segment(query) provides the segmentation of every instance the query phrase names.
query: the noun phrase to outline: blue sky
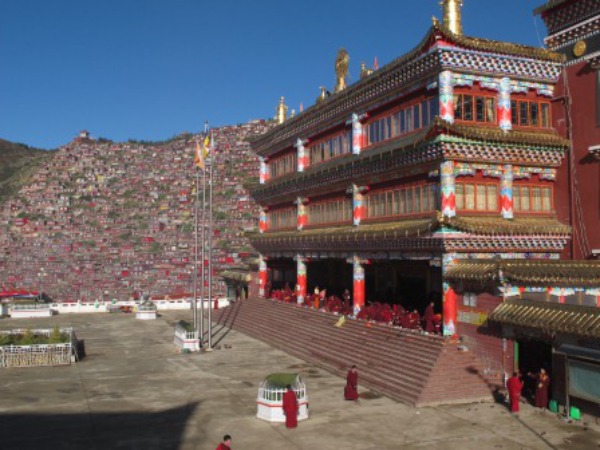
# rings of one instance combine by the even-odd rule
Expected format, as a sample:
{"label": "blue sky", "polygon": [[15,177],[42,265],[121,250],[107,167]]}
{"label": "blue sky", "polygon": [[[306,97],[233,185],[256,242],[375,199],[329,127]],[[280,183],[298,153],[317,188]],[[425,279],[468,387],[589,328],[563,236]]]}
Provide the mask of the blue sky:
{"label": "blue sky", "polygon": [[[360,62],[371,64],[376,55],[381,66],[410,50],[420,41],[430,26],[432,14],[441,17],[439,0],[381,0],[377,1],[305,0],[293,2],[284,0],[52,0],[0,0],[0,138],[44,148],[55,148],[70,141],[80,129],[89,129],[93,137],[104,137],[119,141],[130,139],[162,140],[184,131],[199,131],[205,119],[215,126],[240,123],[253,119],[272,117],[280,96],[284,95],[290,108],[298,110],[301,102],[307,107],[313,104],[321,85],[334,86],[333,64],[339,47],[345,47],[349,53],[351,82],[358,81]],[[531,13],[543,0],[464,0],[463,25],[467,35],[540,46],[546,31],[541,20]]]}

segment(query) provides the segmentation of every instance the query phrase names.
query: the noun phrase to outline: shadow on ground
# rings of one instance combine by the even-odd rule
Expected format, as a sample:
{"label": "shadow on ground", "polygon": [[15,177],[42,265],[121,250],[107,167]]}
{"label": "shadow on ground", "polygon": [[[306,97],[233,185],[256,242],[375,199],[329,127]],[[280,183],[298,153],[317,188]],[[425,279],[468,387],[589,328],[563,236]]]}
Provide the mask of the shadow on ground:
{"label": "shadow on ground", "polygon": [[183,406],[158,412],[146,412],[71,414],[0,414],[0,448],[25,450],[50,449],[57,450],[70,449],[106,449],[175,450],[180,448],[187,423],[197,407],[199,403],[191,403]]}

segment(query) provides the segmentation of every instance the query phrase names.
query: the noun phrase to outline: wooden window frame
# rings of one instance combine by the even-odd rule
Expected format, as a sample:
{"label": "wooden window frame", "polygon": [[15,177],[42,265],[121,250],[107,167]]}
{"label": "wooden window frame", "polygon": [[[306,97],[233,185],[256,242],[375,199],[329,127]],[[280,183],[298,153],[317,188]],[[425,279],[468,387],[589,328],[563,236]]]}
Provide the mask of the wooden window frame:
{"label": "wooden window frame", "polygon": [[[480,213],[500,212],[500,183],[488,182],[480,182],[473,180],[462,181],[456,182],[456,187],[462,186],[462,208],[459,208],[459,201],[458,189],[455,190],[456,202],[456,207],[457,211]],[[488,195],[488,186],[494,186],[496,190],[496,206],[493,210],[489,206]],[[474,186],[473,199],[473,208],[467,208],[466,186],[470,185]],[[483,189],[483,193],[486,205],[485,209],[477,209],[478,202],[477,200],[480,189]]]}

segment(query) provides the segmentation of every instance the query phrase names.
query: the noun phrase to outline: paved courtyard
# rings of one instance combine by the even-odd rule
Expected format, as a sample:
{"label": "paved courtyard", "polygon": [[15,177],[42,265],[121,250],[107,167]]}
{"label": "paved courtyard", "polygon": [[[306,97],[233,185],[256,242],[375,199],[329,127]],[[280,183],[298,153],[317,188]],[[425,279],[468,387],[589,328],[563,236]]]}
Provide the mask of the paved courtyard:
{"label": "paved courtyard", "polygon": [[[174,324],[187,313],[174,311],[163,314],[157,321],[136,321],[132,315],[120,314],[61,315],[46,319],[0,319],[0,328],[73,326],[79,338],[85,339],[87,356],[82,362],[66,367],[15,369],[0,369],[0,449],[214,449],[224,434],[233,435],[233,450],[306,449],[414,449],[435,448],[458,449],[600,449],[600,435],[596,424],[567,424],[550,414],[540,415],[527,405],[519,418],[510,415],[502,405],[490,403],[415,409],[362,389],[359,403],[345,402],[342,397],[344,380],[237,332],[216,329],[215,352],[200,354],[177,354],[172,344]],[[269,424],[255,418],[257,387],[264,375],[281,371],[295,371],[303,375],[308,387],[311,417],[294,430],[288,430],[281,424]],[[306,344],[317,346],[327,343],[312,342]]]}

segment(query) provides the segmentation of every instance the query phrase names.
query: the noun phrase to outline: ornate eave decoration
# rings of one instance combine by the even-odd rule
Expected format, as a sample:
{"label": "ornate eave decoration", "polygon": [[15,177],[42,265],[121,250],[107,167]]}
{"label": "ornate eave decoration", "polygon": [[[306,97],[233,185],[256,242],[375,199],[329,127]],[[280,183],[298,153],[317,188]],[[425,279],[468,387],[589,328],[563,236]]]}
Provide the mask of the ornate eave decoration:
{"label": "ornate eave decoration", "polygon": [[564,287],[600,288],[600,261],[532,260],[523,260],[519,259],[507,260],[459,260],[453,263],[448,269],[445,276],[450,280],[460,281],[464,280],[485,282],[492,281],[508,285],[517,286]]}
{"label": "ornate eave decoration", "polygon": [[[392,222],[366,223],[357,228],[350,225],[333,227],[307,228],[301,233],[293,231],[272,231],[261,234],[252,232],[247,235],[255,247],[261,252],[293,250],[304,251],[388,250],[445,251],[470,252],[474,251],[497,252],[561,252],[566,242],[571,229],[552,218],[518,218],[511,221],[504,220],[499,217],[473,217],[469,216],[450,219],[438,215],[413,219],[399,219]],[[447,227],[451,228],[455,233],[435,233]]]}
{"label": "ornate eave decoration", "polygon": [[[489,321],[512,326],[515,332],[520,333],[528,329],[536,332],[535,337],[551,341],[556,334],[564,334],[596,339],[600,338],[600,309],[584,306],[515,299],[507,299],[493,311],[488,318]],[[525,332],[526,336],[531,333]]]}
{"label": "ornate eave decoration", "polygon": [[[314,166],[310,166],[301,173],[291,173],[282,177],[272,180],[267,184],[252,187],[251,194],[259,203],[287,201],[299,193],[310,196],[326,187],[331,191],[338,189],[344,192],[349,181],[361,183],[371,181],[375,175],[380,182],[400,178],[405,174],[414,170],[414,166],[431,164],[442,159],[486,163],[496,163],[500,161],[521,165],[558,167],[561,163],[564,152],[569,143],[554,132],[543,132],[538,133],[513,131],[506,133],[500,130],[474,126],[452,124],[437,118],[430,127],[414,134],[398,138],[364,151],[358,156],[349,154]],[[424,167],[422,171],[428,171],[432,167]]]}
{"label": "ornate eave decoration", "polygon": [[[252,147],[261,156],[270,156],[292,146],[297,136],[313,136],[326,131],[345,122],[351,113],[364,111],[393,100],[410,92],[410,86],[426,87],[428,78],[445,68],[476,73],[485,73],[505,76],[509,73],[516,78],[529,79],[548,82],[555,82],[564,56],[547,50],[515,44],[454,35],[443,24],[435,23],[416,48],[383,67],[371,76],[365,78],[336,94],[309,108],[301,114],[288,120],[284,124],[261,136],[251,140]],[[469,63],[463,63],[463,55]]]}

